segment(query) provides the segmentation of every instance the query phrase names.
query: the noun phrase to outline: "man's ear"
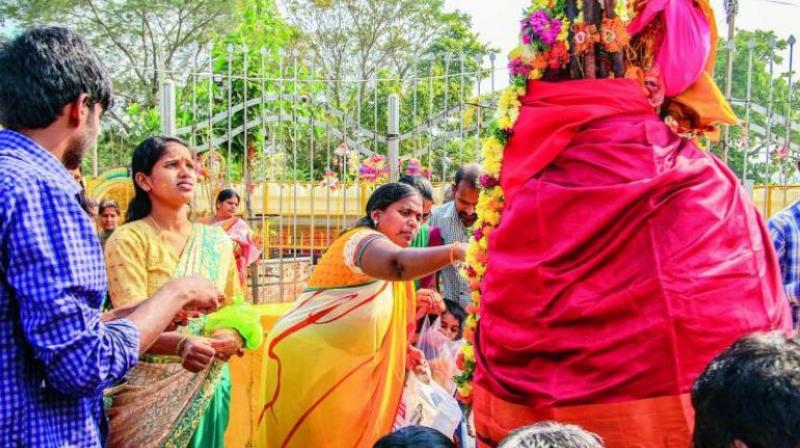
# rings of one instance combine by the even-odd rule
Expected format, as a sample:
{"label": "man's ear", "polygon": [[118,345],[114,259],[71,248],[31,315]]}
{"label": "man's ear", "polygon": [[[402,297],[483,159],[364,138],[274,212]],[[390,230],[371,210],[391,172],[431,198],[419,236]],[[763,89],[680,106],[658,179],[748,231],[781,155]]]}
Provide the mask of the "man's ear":
{"label": "man's ear", "polygon": [[69,126],[78,127],[85,119],[89,112],[88,102],[89,104],[89,96],[85,93],[81,93],[73,102],[66,104],[62,110],[62,114],[68,117]]}
{"label": "man's ear", "polygon": [[734,440],[734,441],[731,448],[748,448],[747,444],[737,439],[738,440]]}

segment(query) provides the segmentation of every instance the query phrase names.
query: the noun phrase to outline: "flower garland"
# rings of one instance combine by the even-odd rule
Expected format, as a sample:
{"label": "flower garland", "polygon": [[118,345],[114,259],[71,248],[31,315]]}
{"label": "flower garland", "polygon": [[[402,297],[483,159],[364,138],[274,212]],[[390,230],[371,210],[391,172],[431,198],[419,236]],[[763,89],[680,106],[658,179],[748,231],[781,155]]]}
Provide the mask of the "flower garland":
{"label": "flower garland", "polygon": [[499,224],[505,204],[504,193],[499,182],[505,148],[511,135],[512,129],[520,114],[520,98],[526,94],[528,80],[541,79],[547,69],[563,69],[569,61],[567,38],[571,24],[566,15],[566,5],[564,0],[534,0],[532,6],[524,12],[525,16],[521,22],[521,45],[511,52],[509,67],[512,83],[501,95],[495,117],[491,125],[489,137],[484,140],[481,152],[485,174],[480,179],[482,189],[476,209],[478,215],[466,254],[465,267],[462,272],[469,282],[472,302],[467,308],[468,315],[464,327],[465,344],[457,359],[457,366],[462,373],[454,378],[457,388],[457,396],[462,403],[470,405],[472,396],[472,382],[476,363],[474,345],[474,336],[478,325],[481,296],[480,284],[487,270],[489,237]]}
{"label": "flower garland", "polygon": [[358,175],[362,182],[376,184],[386,182],[388,178],[389,170],[385,157],[380,155],[375,154],[361,163],[358,169]]}

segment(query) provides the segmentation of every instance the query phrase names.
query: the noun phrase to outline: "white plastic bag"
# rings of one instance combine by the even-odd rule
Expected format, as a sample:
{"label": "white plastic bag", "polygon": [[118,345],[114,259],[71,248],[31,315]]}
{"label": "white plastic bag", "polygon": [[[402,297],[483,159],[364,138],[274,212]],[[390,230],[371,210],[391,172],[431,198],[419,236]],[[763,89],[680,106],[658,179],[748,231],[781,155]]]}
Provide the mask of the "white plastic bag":
{"label": "white plastic bag", "polygon": [[463,339],[456,341],[452,341],[441,329],[441,316],[432,323],[426,318],[420,331],[416,346],[424,353],[429,365],[433,379],[452,396],[455,392],[456,386],[452,378],[460,373],[456,366],[457,357],[464,343]]}
{"label": "white plastic bag", "polygon": [[404,427],[419,425],[429,427],[437,430],[449,437],[453,436],[462,418],[462,412],[456,399],[437,383],[424,375],[420,376],[408,372],[393,431]]}

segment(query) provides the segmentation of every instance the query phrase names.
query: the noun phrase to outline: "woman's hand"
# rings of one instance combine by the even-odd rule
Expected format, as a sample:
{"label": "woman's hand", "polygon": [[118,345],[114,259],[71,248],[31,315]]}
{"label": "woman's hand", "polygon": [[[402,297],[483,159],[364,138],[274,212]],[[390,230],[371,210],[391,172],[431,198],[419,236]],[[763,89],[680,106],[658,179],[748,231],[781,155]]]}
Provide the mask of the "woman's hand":
{"label": "woman's hand", "polygon": [[254,232],[250,232],[248,235],[248,239],[251,244],[254,245],[258,246],[262,246],[263,242],[259,234]]}
{"label": "woman's hand", "polygon": [[429,373],[429,368],[423,352],[414,346],[409,346],[408,348],[406,360],[406,369],[415,374],[424,376]]}
{"label": "woman's hand", "polygon": [[446,309],[442,296],[438,292],[428,289],[421,289],[417,291],[416,310],[416,321],[427,315],[432,314],[439,315],[443,313]]}
{"label": "woman's hand", "polygon": [[181,358],[181,363],[184,368],[191,372],[199,372],[209,367],[214,359],[215,355],[215,350],[212,346],[210,340],[202,337],[190,336],[186,340],[182,345],[179,345],[179,352],[178,354]]}
{"label": "woman's hand", "polygon": [[231,356],[235,355],[242,356],[244,343],[241,337],[237,331],[233,329],[220,329],[214,331],[211,336],[211,345],[215,350],[217,359],[224,361],[228,361]]}
{"label": "woman's hand", "polygon": [[196,311],[190,311],[182,310],[177,313],[172,322],[166,329],[165,331],[174,331],[179,327],[188,325],[188,324],[191,319],[200,317],[202,314]]}

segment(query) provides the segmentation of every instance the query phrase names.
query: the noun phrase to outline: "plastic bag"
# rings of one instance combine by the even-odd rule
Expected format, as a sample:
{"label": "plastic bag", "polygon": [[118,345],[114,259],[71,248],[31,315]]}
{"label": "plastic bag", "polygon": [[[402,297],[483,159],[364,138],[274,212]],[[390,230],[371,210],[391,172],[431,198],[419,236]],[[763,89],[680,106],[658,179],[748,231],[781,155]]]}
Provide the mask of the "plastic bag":
{"label": "plastic bag", "polygon": [[456,362],[459,351],[464,343],[463,339],[454,342],[441,331],[441,316],[432,323],[426,317],[420,331],[416,346],[424,353],[430,367],[432,378],[446,391],[452,395],[455,393],[456,387],[452,378],[460,373],[456,366]]}
{"label": "plastic bag", "polygon": [[406,427],[420,425],[437,430],[449,437],[453,436],[462,418],[462,412],[457,401],[454,397],[426,375],[419,376],[410,372],[407,376],[393,431]]}

